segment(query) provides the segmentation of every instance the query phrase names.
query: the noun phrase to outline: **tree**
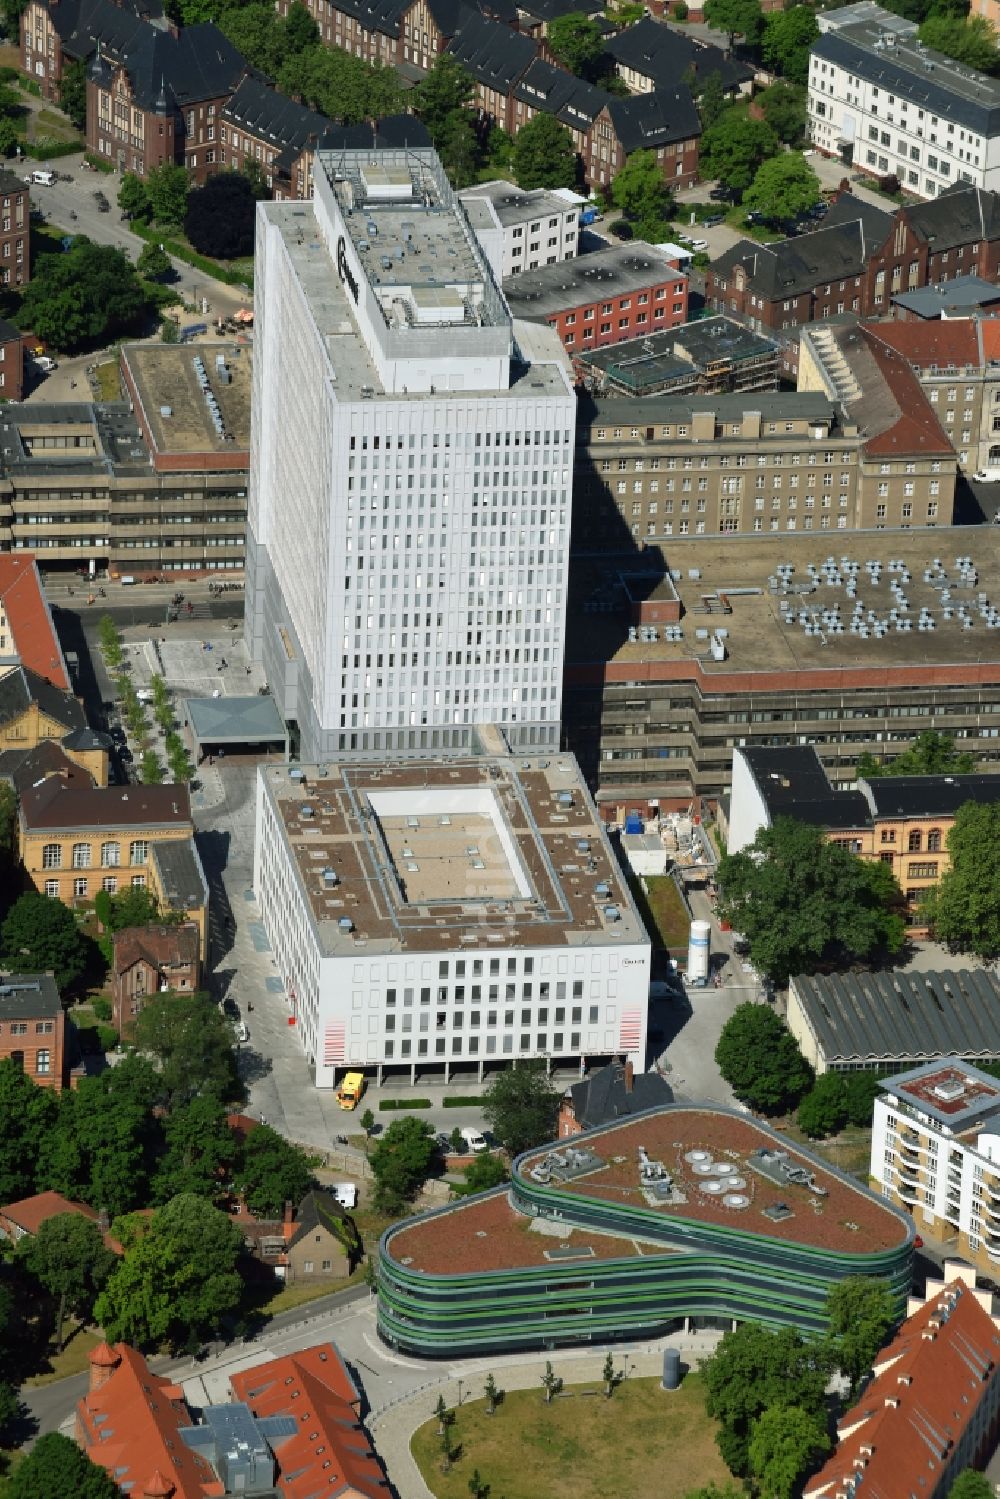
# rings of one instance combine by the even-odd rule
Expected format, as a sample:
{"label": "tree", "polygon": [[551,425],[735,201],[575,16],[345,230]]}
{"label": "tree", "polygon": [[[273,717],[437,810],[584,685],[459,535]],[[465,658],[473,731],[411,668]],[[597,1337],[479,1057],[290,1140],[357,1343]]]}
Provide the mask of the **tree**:
{"label": "tree", "polygon": [[172,268],[172,264],[169,257],[158,243],[147,243],[140,252],[137,262],[137,269],[140,275],[150,280],[158,280],[169,274]]}
{"label": "tree", "polygon": [[812,973],[819,962],[867,957],[881,947],[895,953],[901,945],[906,925],[896,909],[902,898],[887,864],[862,860],[827,839],[823,830],[789,817],[780,817],[740,853],[722,856],[717,872],[720,887],[719,916],[746,937],[754,967],[781,985],[794,973]]}
{"label": "tree", "polygon": [[968,1468],[961,1472],[949,1490],[949,1499],[994,1499],[994,1487],[984,1473]]}
{"label": "tree", "polygon": [[135,1044],[139,1050],[149,1053],[158,1065],[159,1084],[162,1101],[171,1109],[201,1094],[213,1095],[225,1103],[240,1098],[242,1089],[237,1076],[232,1030],[225,1016],[206,994],[199,992],[190,994],[167,992],[148,997],[135,1022]]}
{"label": "tree", "polygon": [[157,896],[147,886],[127,886],[109,897],[107,905],[98,914],[104,925],[113,932],[148,924],[169,925],[178,924],[184,920],[184,912],[161,909]]}
{"label": "tree", "polygon": [[445,52],[438,56],[426,78],[411,93],[414,111],[424,124],[436,146],[443,133],[447,123],[457,111],[463,111],[471,101],[474,93],[474,83],[472,77],[450,53]]}
{"label": "tree", "polygon": [[146,180],[146,192],[153,219],[160,224],[179,227],[184,222],[188,199],[188,176],[184,167],[171,163],[165,163],[150,170]]}
{"label": "tree", "polygon": [[84,130],[86,123],[86,64],[81,58],[64,65],[59,85],[59,98],[60,106],[77,129]]}
{"label": "tree", "polygon": [[759,39],[763,23],[763,17],[759,0],[705,0],[703,11],[705,21],[711,26],[727,33],[729,46],[731,50],[738,35],[746,44],[752,46]]}
{"label": "tree", "polygon": [[0,155],[8,157],[14,154],[20,143],[20,137],[14,119],[9,116],[0,116]]}
{"label": "tree", "polygon": [[664,239],[669,226],[669,220],[673,205],[670,190],[654,151],[642,149],[631,153],[612,182],[611,195],[613,203],[633,226],[639,237],[655,243]]}
{"label": "tree", "polygon": [[156,752],[151,748],[143,753],[139,766],[140,782],[145,785],[160,785],[164,779],[164,772],[162,764]]}
{"label": "tree", "polygon": [[209,177],[204,186],[189,192],[187,211],[183,221],[185,233],[196,250],[203,254],[222,259],[232,259],[252,254],[254,245],[256,200],[252,184],[243,173],[230,171],[216,173]]}
{"label": "tree", "polygon": [[990,959],[1000,952],[1000,848],[996,841],[1000,828],[1000,806],[968,802],[959,808],[947,839],[950,863],[935,889],[929,890],[921,903],[921,913],[930,926],[936,939],[956,949]]}
{"label": "tree", "polygon": [[463,1185],[451,1187],[454,1196],[467,1196],[493,1189],[506,1181],[509,1174],[503,1161],[496,1155],[490,1152],[480,1152],[464,1169],[463,1173],[465,1180]]}
{"label": "tree", "polygon": [[854,1390],[871,1367],[876,1355],[899,1320],[899,1309],[892,1292],[886,1282],[872,1277],[854,1276],[837,1283],[829,1292],[826,1305],[831,1345],[838,1366],[851,1380]]}
{"label": "tree", "polygon": [[845,1105],[848,1123],[859,1128],[870,1127],[872,1123],[874,1102],[881,1092],[879,1074],[867,1071],[858,1071],[843,1075],[845,1090]]}
{"label": "tree", "polygon": [[159,1120],[152,1114],[158,1079],[148,1059],[132,1054],[99,1075],[83,1079],[76,1090],[62,1092],[58,1100],[58,1111],[53,1126],[41,1142],[37,1167],[38,1185],[81,1199],[98,1209],[106,1209],[112,1217],[144,1204],[148,1201],[150,1165],[161,1143]]}
{"label": "tree", "polygon": [[483,1481],[479,1472],[478,1468],[475,1468],[467,1483],[468,1490],[473,1499],[488,1499],[490,1491],[490,1485]]}
{"label": "tree", "polygon": [[236,1175],[237,1184],[251,1212],[260,1217],[279,1217],[287,1200],[297,1205],[315,1183],[310,1162],[304,1152],[266,1125],[257,1125],[247,1136]]}
{"label": "tree", "polygon": [[541,1378],[541,1383],[543,1387],[545,1403],[550,1403],[563,1384],[561,1378],[554,1373],[551,1362],[547,1360],[545,1370]]}
{"label": "tree", "polygon": [[758,211],[771,222],[792,220],[815,204],[820,196],[819,180],[815,171],[799,152],[787,152],[772,157],[762,163],[743,199],[744,207]]}
{"label": "tree", "polygon": [[748,1440],[753,1424],[767,1408],[778,1405],[795,1405],[814,1415],[824,1410],[826,1384],[833,1365],[829,1353],[820,1342],[807,1343],[797,1329],[787,1327],[773,1332],[758,1323],[747,1322],[724,1335],[715,1353],[701,1369],[706,1388],[706,1411],[722,1423],[718,1441],[725,1461],[734,1473],[744,1477],[749,1470]]}
{"label": "tree", "polygon": [[300,53],[316,46],[321,41],[319,27],[301,0],[293,0],[284,19],[284,32],[289,54]]}
{"label": "tree", "polygon": [[22,1199],[36,1190],[36,1170],[42,1142],[52,1129],[58,1105],[57,1096],[49,1090],[38,1086],[9,1057],[0,1061],[0,1200],[6,1203]]}
{"label": "tree", "polygon": [[715,1053],[715,1059],[722,1075],[738,1097],[753,1109],[766,1114],[779,1113],[796,1102],[812,1083],[812,1072],[785,1023],[767,1006],[747,1002],[738,1006],[722,1029]]}
{"label": "tree", "polygon": [[248,62],[271,77],[277,76],[288,53],[287,34],[273,7],[261,1],[243,6],[234,6],[223,11],[217,24]]}
{"label": "tree", "polygon": [[703,130],[710,128],[719,118],[725,110],[727,102],[720,73],[716,70],[709,73],[697,94],[697,106]]}
{"label": "tree", "polygon": [[226,1106],[210,1094],[196,1097],[173,1110],[163,1122],[165,1150],[156,1163],[153,1194],[157,1202],[163,1203],[180,1194],[191,1193],[210,1199],[219,1196],[225,1179],[238,1154],[236,1138],[228,1125]]}
{"label": "tree", "polygon": [[602,1371],[602,1379],[605,1397],[609,1400],[613,1395],[616,1382],[616,1376],[614,1362],[612,1354],[609,1349],[605,1359]]}
{"label": "tree", "polygon": [[547,38],[548,46],[558,61],[571,73],[586,80],[593,81],[597,75],[604,50],[604,34],[596,21],[582,12],[572,11],[554,18],[549,25]]}
{"label": "tree", "polygon": [[82,976],[87,964],[87,944],[72,912],[59,901],[34,891],[28,891],[18,898],[7,914],[0,929],[3,962],[11,971],[29,973],[51,972],[60,991],[71,986]]}
{"label": "tree", "polygon": [[750,1471],[761,1499],[793,1499],[801,1493],[801,1483],[820,1457],[830,1449],[824,1416],[795,1405],[765,1409],[754,1424],[749,1438],[748,1453]]}
{"label": "tree", "polygon": [[447,119],[437,142],[438,153],[452,186],[458,189],[469,186],[475,181],[480,152],[479,142],[471,115],[466,110],[456,110]]}
{"label": "tree", "polygon": [[975,768],[975,756],[968,752],[956,750],[954,739],[949,735],[930,730],[920,733],[906,751],[888,761],[879,761],[867,751],[860,756],[857,767],[857,778],[869,780],[883,776],[954,775],[971,773]]}
{"label": "tree", "polygon": [[484,1385],[484,1394],[486,1402],[486,1414],[490,1416],[495,1414],[499,1398],[499,1391],[493,1373],[489,1372]]}
{"label": "tree", "polygon": [[463,1152],[465,1142],[460,1128],[456,1125],[451,1131],[449,1141],[451,1151],[455,1154],[459,1154]]}
{"label": "tree", "polygon": [[3,1499],[38,1499],[42,1494],[47,1499],[120,1499],[121,1492],[116,1482],[104,1468],[97,1466],[72,1439],[52,1431],[39,1439],[6,1481]]}
{"label": "tree", "polygon": [[513,153],[513,166],[516,179],[521,189],[573,187],[577,180],[577,160],[570,132],[551,115],[539,112],[519,130],[515,139]]}
{"label": "tree", "polygon": [[985,73],[996,73],[1000,67],[997,51],[996,33],[990,21],[984,16],[939,15],[932,13],[920,25],[918,36],[924,44],[969,67]]}
{"label": "tree", "polygon": [[798,145],[804,137],[806,118],[806,88],[800,85],[788,82],[778,82],[761,92],[756,99],[757,106],[762,110],[767,124],[781,141],[790,145]]}
{"label": "tree", "polygon": [[699,151],[699,164],[703,176],[717,178],[735,191],[742,192],[747,189],[760,165],[778,150],[778,141],[770,127],[762,121],[750,119],[742,108],[725,110],[711,127],[703,133]]}
{"label": "tree", "polygon": [[151,213],[150,200],[146,185],[136,174],[125,172],[122,177],[117,196],[118,207],[125,216],[131,218],[146,219]]}
{"label": "tree", "polygon": [[727,1483],[724,1489],[712,1482],[707,1486],[688,1493],[684,1499],[744,1499],[745,1490],[734,1485]]}
{"label": "tree", "polygon": [[771,68],[796,84],[805,85],[808,78],[810,49],[819,34],[815,13],[811,5],[798,4],[789,9],[770,12],[764,19],[761,50],[764,61]]}
{"label": "tree", "polygon": [[367,1154],[371,1138],[375,1131],[376,1121],[374,1113],[370,1108],[366,1108],[360,1117],[359,1124],[365,1135],[365,1148]]}
{"label": "tree", "polygon": [[484,1092],[482,1103],[483,1114],[491,1129],[511,1156],[550,1140],[555,1132],[560,1100],[560,1095],[546,1075],[544,1061],[533,1059],[495,1074]]}
{"label": "tree", "polygon": [[59,1348],[64,1346],[63,1330],[67,1310],[82,1320],[90,1317],[97,1296],[116,1262],[115,1254],[106,1247],[100,1230],[95,1222],[77,1213],[63,1213],[42,1222],[35,1234],[21,1241],[19,1248],[21,1259],[29,1271],[48,1293],[58,1300],[56,1335]]}
{"label": "tree", "polygon": [[797,1113],[797,1122],[802,1131],[811,1138],[822,1138],[838,1132],[845,1124],[848,1116],[846,1087],[843,1075],[836,1073],[826,1073],[817,1078],[812,1088],[799,1102]]}
{"label": "tree", "polygon": [[375,1146],[370,1158],[375,1183],[374,1204],[380,1211],[397,1212],[409,1201],[429,1175],[435,1148],[432,1132],[425,1121],[411,1117],[393,1121]]}
{"label": "tree", "polygon": [[119,335],[140,330],[151,311],[150,296],[125,253],[110,246],[94,244],[84,236],[77,236],[66,253],[39,257],[23,295],[18,320],[53,347],[69,353],[113,341]]}
{"label": "tree", "polygon": [[146,1346],[166,1341],[175,1349],[219,1329],[222,1319],[239,1305],[243,1284],[236,1268],[244,1241],[239,1228],[213,1206],[193,1194],[182,1194],[155,1212],[149,1220],[133,1216],[116,1222],[113,1228],[126,1250],[98,1299],[94,1312],[110,1339]]}

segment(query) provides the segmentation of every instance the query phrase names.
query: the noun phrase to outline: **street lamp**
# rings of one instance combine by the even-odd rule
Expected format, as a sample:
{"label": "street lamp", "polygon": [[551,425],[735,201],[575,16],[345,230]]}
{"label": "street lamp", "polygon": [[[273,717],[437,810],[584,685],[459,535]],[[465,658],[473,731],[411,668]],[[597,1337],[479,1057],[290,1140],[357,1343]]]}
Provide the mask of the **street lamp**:
{"label": "street lamp", "polygon": [[457,1380],[458,1388],[458,1394],[457,1404],[460,1409],[462,1402],[462,1394],[463,1378],[459,1376]]}

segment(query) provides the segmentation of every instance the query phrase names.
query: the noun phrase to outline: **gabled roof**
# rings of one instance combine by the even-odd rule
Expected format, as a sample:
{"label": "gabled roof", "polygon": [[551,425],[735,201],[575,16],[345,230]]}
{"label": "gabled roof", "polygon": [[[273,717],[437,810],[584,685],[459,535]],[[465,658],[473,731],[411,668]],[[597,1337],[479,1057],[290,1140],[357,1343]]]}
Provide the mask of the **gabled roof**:
{"label": "gabled roof", "polygon": [[690,71],[701,82],[714,74],[718,76],[724,91],[729,92],[753,78],[753,68],[728,56],[719,48],[697,40],[647,15],[608,40],[605,50],[622,66],[651,79],[655,88],[676,88]]}
{"label": "gabled roof", "polygon": [[167,926],[152,924],[120,930],[113,934],[113,952],[112,973],[116,978],[136,963],[144,960],[157,970],[196,963],[199,955],[199,936],[197,927],[191,922],[181,925]]}
{"label": "gabled roof", "polygon": [[525,71],[514,91],[515,97],[535,108],[552,115],[569,128],[587,132],[608,101],[608,96],[604,91],[537,57]]}
{"label": "gabled roof", "polygon": [[338,0],[337,9],[359,21],[366,30],[375,31],[393,38],[398,38],[400,31],[400,19],[405,10],[409,8],[407,0]]}
{"label": "gabled roof", "polygon": [[[820,1471],[804,1485],[804,1499],[858,1492],[865,1499],[898,1499],[905,1495],[946,1493],[947,1475],[956,1476],[955,1451],[1000,1379],[1000,1331],[971,1288],[954,1280],[905,1321],[893,1341],[877,1356],[876,1375],[858,1402],[840,1418],[838,1447]],[[979,1443],[971,1444],[970,1460]]]}
{"label": "gabled roof", "polygon": [[818,285],[859,275],[865,271],[873,249],[862,217],[856,215],[848,221],[768,245],[742,239],[711,263],[715,276],[732,274],[738,266],[742,266],[752,290],[767,301],[791,298],[813,291]]}
{"label": "gabled roof", "polygon": [[104,1369],[113,1369],[105,1382],[78,1402],[78,1416],[84,1432],[84,1444],[90,1458],[109,1473],[121,1488],[138,1499],[152,1475],[157,1472],[172,1486],[173,1499],[221,1499],[226,1490],[207,1461],[178,1438],[179,1431],[193,1424],[180,1387],[151,1371],[142,1355],[122,1342],[109,1351],[120,1362],[109,1365],[106,1348],[99,1348],[93,1355]]}
{"label": "gabled roof", "polygon": [[227,37],[213,23],[200,23],[183,29],[177,37],[145,23],[118,46],[102,34],[100,38],[102,61],[125,68],[137,103],[143,109],[164,112],[174,106],[183,107],[194,102],[229,95],[247,70],[244,59]]}
{"label": "gabled roof", "polygon": [[290,1248],[318,1228],[323,1228],[339,1239],[344,1232],[344,1225],[351,1223],[350,1217],[330,1193],[320,1190],[311,1190],[303,1197],[296,1212],[294,1232],[289,1241]]}
{"label": "gabled roof", "polygon": [[35,748],[28,750],[7,750],[0,753],[0,777],[10,781],[18,797],[27,789],[52,775],[60,775],[84,785],[94,785],[93,778],[70,758],[59,744],[52,740],[43,740]]}
{"label": "gabled roof", "polygon": [[[864,450],[868,456],[897,457],[910,454],[954,456],[954,449],[908,360],[880,338],[876,328],[860,329],[860,336],[864,338],[887,389],[897,408],[896,419],[867,437]],[[865,393],[853,413],[860,418],[866,407]],[[845,330],[848,339],[858,330]]]}
{"label": "gabled roof", "polygon": [[603,18],[604,8],[590,0],[522,0],[517,9],[530,20],[548,23],[569,13],[581,13],[588,17]]}
{"label": "gabled roof", "polygon": [[59,36],[68,55],[75,60],[87,60],[95,53],[99,40],[115,51],[122,49],[149,23],[137,5],[116,5],[113,0],[58,0],[57,4],[50,1],[47,8],[51,23]]}
{"label": "gabled roof", "polygon": [[221,111],[223,119],[270,145],[300,151],[312,138],[317,139],[333,124],[328,118],[309,109],[271,87],[257,77],[245,76]]}
{"label": "gabled roof", "polygon": [[391,1491],[360,1419],[360,1395],[333,1344],[328,1342],[232,1375],[229,1382],[235,1399],[245,1402],[257,1418],[287,1415],[294,1417],[297,1429],[294,1437],[272,1439],[279,1467],[277,1489],[283,1499],[313,1499],[317,1495],[349,1495],[362,1499],[382,1499]]}
{"label": "gabled roof", "polygon": [[537,45],[530,37],[510,30],[505,24],[469,10],[446,49],[481,83],[503,94],[510,94],[514,84],[537,55]]}
{"label": "gabled roof", "polygon": [[34,829],[93,829],[106,830],[191,825],[190,797],[187,785],[131,785],[126,788],[83,786],[64,781],[61,777],[50,777],[41,786],[28,789],[21,798],[21,814],[26,827]]}
{"label": "gabled roof", "polygon": [[88,1205],[69,1200],[56,1191],[45,1191],[0,1207],[0,1216],[33,1237],[37,1234],[42,1224],[52,1218],[65,1214],[76,1214],[96,1223],[98,1219],[98,1213]]}
{"label": "gabled roof", "polygon": [[22,663],[59,688],[68,689],[70,684],[61,650],[42,587],[34,556],[6,554],[0,557],[0,598],[13,638],[14,646]]}
{"label": "gabled roof", "polygon": [[408,146],[415,149],[432,145],[428,131],[421,121],[409,113],[384,117],[380,120],[349,125],[330,125],[318,144],[318,150],[390,149],[401,146]]}
{"label": "gabled roof", "polygon": [[888,321],[866,326],[866,332],[919,369],[937,365],[980,366],[980,356],[976,322],[968,317],[917,322]]}
{"label": "gabled roof", "polygon": [[674,1102],[672,1091],[659,1072],[633,1073],[629,1087],[625,1064],[612,1062],[569,1088],[575,1120],[585,1130]]}
{"label": "gabled roof", "polygon": [[[982,240],[992,241],[1000,238],[1000,195],[972,185],[962,184],[941,194],[937,198],[900,210],[918,237],[926,241],[933,253]],[[1000,134],[1000,119],[995,132]]]}
{"label": "gabled roof", "polygon": [[659,88],[651,93],[631,96],[627,99],[613,97],[609,100],[608,109],[619,142],[626,155],[638,149],[655,149],[680,140],[697,139],[701,134],[701,122],[692,95],[686,85],[680,84],[673,88]]}
{"label": "gabled roof", "polygon": [[41,712],[65,728],[67,732],[86,727],[86,720],[82,704],[69,690],[57,687],[36,672],[22,665],[13,668],[0,678],[0,724],[11,723],[36,702]]}

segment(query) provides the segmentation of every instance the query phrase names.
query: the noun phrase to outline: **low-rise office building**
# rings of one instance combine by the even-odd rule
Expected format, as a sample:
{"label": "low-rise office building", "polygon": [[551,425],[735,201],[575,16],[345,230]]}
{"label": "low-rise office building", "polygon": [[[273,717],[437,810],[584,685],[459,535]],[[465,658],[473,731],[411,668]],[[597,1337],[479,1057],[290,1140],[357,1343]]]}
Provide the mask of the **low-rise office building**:
{"label": "low-rise office building", "polygon": [[9,1060],[37,1085],[60,1091],[69,1083],[69,1059],[67,1042],[73,1033],[71,1025],[68,1033],[65,1013],[55,981],[51,973],[0,976],[0,1060]]}
{"label": "low-rise office building", "polygon": [[659,1337],[682,1328],[729,1326],[746,1319],[816,1333],[824,1329],[826,1293],[843,1277],[857,1274],[884,1277],[903,1307],[909,1284],[914,1231],[905,1214],[764,1125],[727,1109],[676,1105],[641,1114],[523,1154],[514,1161],[509,1186],[394,1225],[381,1238],[378,1268],[378,1331],[391,1346],[422,1357],[606,1342],[613,1339]]}
{"label": "low-rise office building", "polygon": [[[818,476],[813,521],[820,535],[688,537],[637,545],[629,536],[598,554],[576,551],[571,576],[563,713],[565,737],[609,816],[668,797],[717,796],[730,785],[733,751],[740,747],[816,744],[834,780],[853,779],[862,752],[889,757],[926,728],[955,737],[984,771],[1000,764],[1000,669],[993,644],[1000,593],[1000,527],[965,528],[958,546],[944,530],[840,532],[832,484],[825,493]],[[911,617],[902,616],[893,583],[905,593]],[[694,491],[686,499],[694,522]]]}
{"label": "low-rise office building", "polygon": [[883,1082],[874,1108],[870,1171],[885,1197],[912,1215],[916,1226],[947,1242],[949,1250],[995,1278],[1000,1262],[1000,1084],[997,1079],[952,1055],[945,1055]]}
{"label": "low-rise office building", "polygon": [[687,321],[688,277],[675,269],[659,251],[640,240],[590,254],[569,264],[548,266],[506,280],[502,289],[514,317],[532,322],[542,322],[555,329],[570,354],[615,344],[640,335],[682,325]]}
{"label": "low-rise office building", "polygon": [[498,281],[528,271],[574,259],[579,246],[581,196],[566,189],[523,191],[504,180],[494,180],[463,190],[458,196]]}
{"label": "low-rise office building", "polygon": [[987,969],[938,972],[907,971],[796,976],[789,983],[786,1023],[815,1072],[898,1071],[944,1056],[990,1063],[1000,1059],[1000,1038],[995,1019],[1000,998],[1000,981]]}
{"label": "low-rise office building", "polygon": [[644,1066],[650,949],[648,937],[573,759],[563,754],[514,758],[494,751],[475,758],[401,761],[356,758],[317,768],[261,767],[258,776],[254,886],[294,1021],[317,1086],[332,1087],[345,1069],[416,1075],[476,1073],[531,1057],[580,1065],[625,1052],[636,1067]]}
{"label": "low-rise office building", "polygon": [[614,397],[641,398],[657,395],[675,396],[777,389],[780,378],[778,346],[775,342],[726,317],[711,317],[658,332],[651,332],[604,349],[574,349],[574,365],[581,383],[594,395]]}
{"label": "low-rise office building", "polygon": [[878,6],[866,4],[821,14],[820,35],[811,48],[808,82],[808,132],[813,143],[826,155],[838,157],[847,166],[880,177],[894,176],[905,191],[924,198],[936,197],[959,181],[991,190],[1000,189],[1000,82],[925,46],[917,37],[918,25]]}

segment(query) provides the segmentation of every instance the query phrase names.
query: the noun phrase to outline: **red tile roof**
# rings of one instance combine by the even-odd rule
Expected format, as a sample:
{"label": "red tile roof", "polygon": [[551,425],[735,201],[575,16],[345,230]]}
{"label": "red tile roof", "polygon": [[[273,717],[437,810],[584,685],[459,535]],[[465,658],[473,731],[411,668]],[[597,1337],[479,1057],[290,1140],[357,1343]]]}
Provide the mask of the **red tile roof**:
{"label": "red tile roof", "polygon": [[[178,1431],[193,1425],[180,1387],[153,1373],[140,1353],[121,1342],[110,1351],[121,1361],[101,1386],[80,1400],[77,1410],[79,1428],[90,1459],[108,1471],[123,1490],[134,1496],[169,1492],[173,1499],[221,1499],[226,1490],[207,1461],[185,1445]],[[106,1345],[101,1345],[90,1357],[104,1371],[109,1367]],[[158,1480],[162,1489],[149,1489],[149,1484]]]}
{"label": "red tile roof", "polygon": [[0,599],[7,617],[16,650],[23,664],[61,689],[69,689],[71,684],[42,587],[34,556],[30,554],[0,555]]}
{"label": "red tile roof", "polygon": [[907,359],[913,365],[923,369],[932,365],[946,366],[952,365],[980,367],[979,345],[975,320],[968,318],[913,322],[889,322],[867,327],[866,331],[875,335],[879,341]]}
{"label": "red tile roof", "polygon": [[803,1499],[835,1499],[853,1492],[849,1484],[861,1473],[863,1499],[898,1499],[902,1496],[944,1493],[938,1486],[947,1473],[973,1463],[978,1455],[974,1447],[956,1464],[956,1449],[1000,1375],[1000,1329],[969,1287],[954,1280],[905,1321],[892,1343],[880,1354],[873,1380],[857,1404],[840,1418],[838,1447],[819,1473],[804,1486]]}
{"label": "red tile roof", "polygon": [[98,1221],[98,1213],[87,1205],[71,1201],[55,1191],[45,1191],[28,1198],[0,1207],[0,1218],[8,1221],[31,1236],[36,1235],[42,1223],[56,1216],[69,1213],[79,1214],[94,1222]]}
{"label": "red tile roof", "polygon": [[1000,360],[1000,319],[982,318],[979,323],[982,346],[983,358],[985,362]]}
{"label": "red tile roof", "polygon": [[113,934],[113,975],[118,977],[137,962],[144,960],[157,969],[178,966],[189,966],[197,963],[199,952],[199,932],[194,922],[178,926],[166,926],[151,924],[123,929]]}
{"label": "red tile roof", "polygon": [[865,326],[862,330],[872,354],[901,413],[895,423],[865,441],[866,455],[887,457],[915,454],[935,454],[954,456],[954,451],[908,360],[882,339],[882,325],[876,328]]}
{"label": "red tile roof", "polygon": [[276,1486],[283,1499],[314,1499],[319,1493],[332,1499],[341,1494],[364,1499],[384,1499],[390,1489],[359,1417],[360,1397],[335,1347],[328,1342],[233,1375],[230,1380],[234,1400],[246,1402],[256,1417],[283,1415],[296,1419],[299,1429],[294,1437],[275,1439],[272,1443],[280,1470]]}

